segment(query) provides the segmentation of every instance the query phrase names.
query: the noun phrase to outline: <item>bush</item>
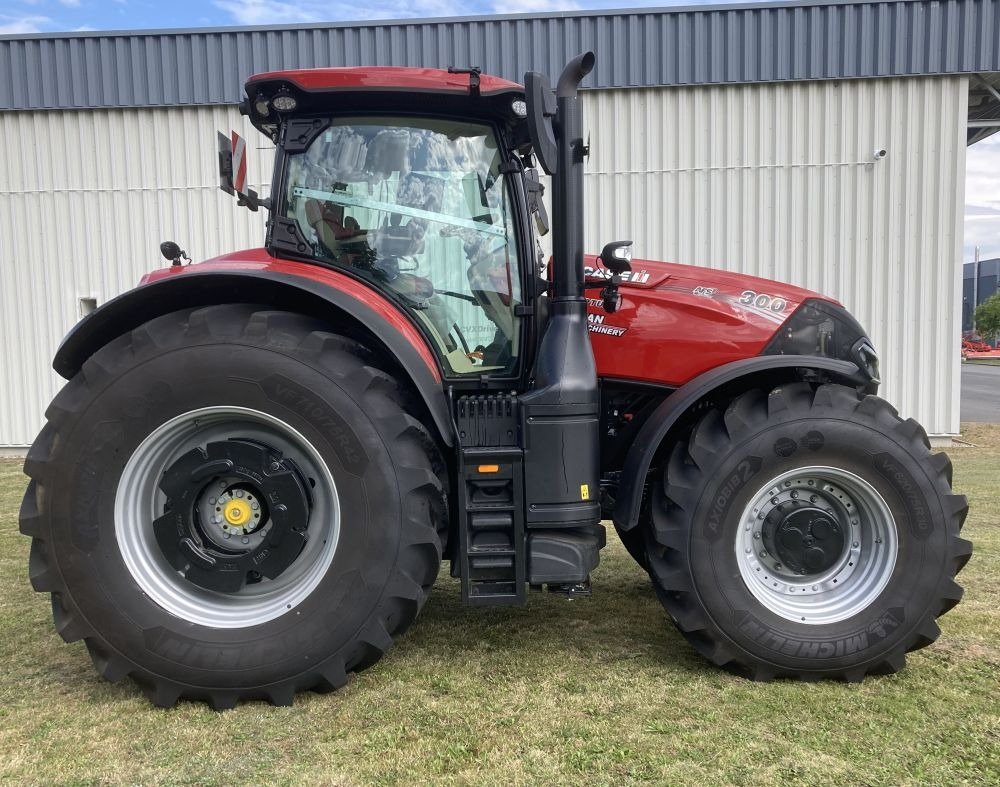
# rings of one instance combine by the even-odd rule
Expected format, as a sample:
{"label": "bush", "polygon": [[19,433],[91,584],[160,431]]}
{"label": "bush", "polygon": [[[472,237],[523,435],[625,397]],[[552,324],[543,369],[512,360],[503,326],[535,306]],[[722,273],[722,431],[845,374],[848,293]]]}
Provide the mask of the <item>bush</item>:
{"label": "bush", "polygon": [[977,331],[986,341],[995,341],[1000,331],[1000,291],[978,305],[976,309],[974,318]]}

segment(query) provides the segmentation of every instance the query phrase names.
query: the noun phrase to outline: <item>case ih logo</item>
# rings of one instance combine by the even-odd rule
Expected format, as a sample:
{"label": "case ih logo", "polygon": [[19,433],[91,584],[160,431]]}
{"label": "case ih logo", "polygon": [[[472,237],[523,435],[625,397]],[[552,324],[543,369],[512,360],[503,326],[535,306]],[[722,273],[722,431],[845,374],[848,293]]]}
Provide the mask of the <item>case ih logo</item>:
{"label": "case ih logo", "polygon": [[[643,270],[626,271],[620,275],[623,282],[644,283],[649,280],[650,276],[649,271]],[[586,277],[608,279],[612,276],[611,272],[606,269],[589,266],[585,266],[584,271]]]}

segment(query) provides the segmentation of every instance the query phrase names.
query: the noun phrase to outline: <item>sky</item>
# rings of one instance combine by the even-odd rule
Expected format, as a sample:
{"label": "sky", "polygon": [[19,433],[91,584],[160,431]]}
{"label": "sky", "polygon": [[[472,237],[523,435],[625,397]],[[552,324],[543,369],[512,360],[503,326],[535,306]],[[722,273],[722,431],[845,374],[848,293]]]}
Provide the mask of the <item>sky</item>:
{"label": "sky", "polygon": [[618,3],[607,0],[466,0],[460,3],[447,0],[368,0],[362,3],[345,0],[172,0],[165,2],[158,0],[0,0],[0,34],[92,30],[170,28],[346,21],[361,19],[458,16],[613,8],[629,8],[704,4],[709,0],[622,0]]}
{"label": "sky", "polygon": [[965,209],[965,236],[964,261],[974,260],[974,246],[980,246],[981,259],[1000,258],[1000,132],[967,149]]}
{"label": "sky", "polygon": [[[628,7],[704,4],[707,0],[520,0],[466,0],[459,5],[448,0],[367,0],[363,3],[340,0],[145,0],[0,0],[0,34],[127,29],[154,29],[347,21],[365,19],[475,15]],[[979,246],[982,258],[1000,257],[1000,137],[999,133],[968,149],[965,206],[965,239],[963,259],[972,260],[975,246]]]}

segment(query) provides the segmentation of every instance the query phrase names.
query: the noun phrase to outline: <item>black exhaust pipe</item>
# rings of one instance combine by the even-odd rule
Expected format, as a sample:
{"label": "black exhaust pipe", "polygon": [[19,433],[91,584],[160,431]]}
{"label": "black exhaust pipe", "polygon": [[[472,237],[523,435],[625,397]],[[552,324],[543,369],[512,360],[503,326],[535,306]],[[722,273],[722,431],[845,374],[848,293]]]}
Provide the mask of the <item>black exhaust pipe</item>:
{"label": "black exhaust pipe", "polygon": [[579,312],[585,317],[586,310],[582,292],[583,274],[583,175],[584,147],[582,113],[578,96],[579,85],[593,68],[596,59],[592,51],[576,56],[567,64],[559,77],[556,90],[557,108],[556,124],[557,138],[557,170],[554,181],[553,205],[556,231],[554,239],[554,286],[555,300],[571,298],[579,302]]}
{"label": "black exhaust pipe", "polygon": [[[532,390],[521,397],[525,451],[525,491],[528,504],[527,525],[577,527],[600,522],[598,413],[599,403],[595,362],[588,334],[583,281],[583,171],[585,150],[581,109],[578,96],[579,84],[594,67],[595,55],[591,51],[573,58],[559,77],[555,94],[555,112],[551,113],[551,90],[540,75],[528,74],[529,126],[544,168],[553,176],[553,274],[554,284],[549,323],[545,328],[535,365]],[[547,155],[555,141],[555,160]]]}

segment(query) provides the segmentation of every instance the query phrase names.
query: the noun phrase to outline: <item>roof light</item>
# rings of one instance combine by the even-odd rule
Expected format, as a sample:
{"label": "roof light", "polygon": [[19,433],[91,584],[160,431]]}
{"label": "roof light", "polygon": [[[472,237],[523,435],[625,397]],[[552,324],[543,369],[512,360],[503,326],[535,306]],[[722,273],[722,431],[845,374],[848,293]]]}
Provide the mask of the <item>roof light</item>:
{"label": "roof light", "polygon": [[256,99],[254,105],[254,109],[258,115],[265,117],[270,113],[269,103],[267,97],[261,96]]}
{"label": "roof light", "polygon": [[511,105],[512,112],[517,116],[523,118],[527,116],[527,105],[525,100],[521,99],[515,99]]}
{"label": "roof light", "polygon": [[295,110],[297,106],[297,101],[292,95],[283,94],[275,97],[271,102],[271,106],[276,110],[280,112],[290,112]]}

